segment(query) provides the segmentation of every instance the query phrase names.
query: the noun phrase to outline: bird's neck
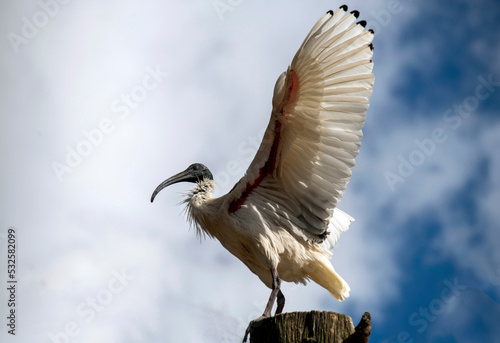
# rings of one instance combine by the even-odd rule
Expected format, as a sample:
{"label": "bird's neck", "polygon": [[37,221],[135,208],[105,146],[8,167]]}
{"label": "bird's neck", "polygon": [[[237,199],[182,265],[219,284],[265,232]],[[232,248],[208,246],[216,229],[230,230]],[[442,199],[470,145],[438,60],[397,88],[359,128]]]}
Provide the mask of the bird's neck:
{"label": "bird's neck", "polygon": [[206,232],[210,237],[214,237],[214,233],[212,229],[211,219],[214,215],[211,211],[211,206],[206,206],[210,203],[211,195],[214,189],[215,184],[213,180],[206,179],[197,183],[197,187],[193,190],[186,200],[187,206],[187,211],[189,222],[196,231],[197,235],[201,238]]}
{"label": "bird's neck", "polygon": [[198,208],[204,204],[207,200],[211,198],[212,193],[214,189],[215,184],[213,180],[205,179],[202,181],[198,182],[196,188],[192,190],[190,195],[187,201],[190,207]]}

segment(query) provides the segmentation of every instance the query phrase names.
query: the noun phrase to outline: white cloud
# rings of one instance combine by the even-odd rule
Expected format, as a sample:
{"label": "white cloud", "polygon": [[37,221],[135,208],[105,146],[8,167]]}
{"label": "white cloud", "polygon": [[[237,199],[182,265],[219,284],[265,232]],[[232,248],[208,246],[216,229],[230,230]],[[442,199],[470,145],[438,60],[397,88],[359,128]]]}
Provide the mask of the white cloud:
{"label": "white cloud", "polygon": [[[20,229],[22,263],[25,283],[18,296],[23,300],[22,321],[32,323],[33,331],[22,332],[27,339],[49,340],[49,333],[60,333],[73,320],[81,330],[75,341],[124,341],[126,335],[132,341],[163,339],[180,341],[188,331],[191,340],[220,341],[221,336],[240,337],[248,321],[261,315],[270,291],[241,263],[228,254],[217,242],[198,243],[175,205],[180,199],[178,189],[165,193],[152,206],[148,199],[155,186],[165,178],[197,159],[210,160],[212,171],[224,170],[227,161],[236,160],[244,170],[249,161],[235,149],[235,144],[257,134],[267,124],[274,82],[287,65],[313,23],[328,7],[295,4],[262,10],[262,4],[244,4],[221,24],[211,7],[160,5],[149,7],[109,1],[99,5],[70,3],[15,56],[7,46],[3,59],[18,72],[9,74],[8,98],[3,94],[3,105],[17,110],[2,116],[2,135],[8,144],[1,147],[7,173],[1,184],[11,201],[3,207],[2,226],[14,225]],[[120,120],[110,109],[111,102],[140,82],[146,67],[158,64],[170,74],[126,120]],[[84,137],[81,131],[95,129],[103,118],[110,118],[116,128],[60,183],[50,167],[53,161],[65,162],[67,146],[75,148]],[[128,268],[135,279],[89,324],[76,312],[79,305],[105,288],[112,276],[111,271]],[[286,285],[287,310],[338,306],[321,287]],[[276,28],[276,17],[290,18],[300,12],[308,15],[285,28]],[[234,325],[213,329],[205,320],[214,317],[230,321]],[[168,331],[163,330],[165,318],[174,323]],[[21,9],[12,9],[13,17],[26,15]],[[227,191],[239,176],[234,175],[225,187]],[[11,19],[8,24],[15,28],[20,22]]]}
{"label": "white cloud", "polygon": [[[500,126],[496,124],[482,129],[482,134],[479,141],[467,141],[472,147],[478,159],[482,159],[487,162],[483,176],[472,169],[461,184],[465,185],[467,181],[476,179],[476,183],[482,184],[481,188],[473,190],[468,194],[477,208],[464,209],[469,213],[455,213],[443,208],[440,214],[444,226],[442,232],[433,244],[445,257],[451,257],[458,267],[468,270],[475,274],[479,280],[483,280],[482,284],[485,289],[500,295],[497,288],[500,283],[500,270],[498,266],[500,262],[500,255],[497,251],[495,242],[500,239],[500,234],[497,228],[497,224],[500,219],[497,208],[500,200],[499,184],[500,166],[500,156],[496,148],[500,142],[498,138],[500,133]],[[472,216],[478,218],[472,223],[462,219]],[[477,168],[477,162],[472,166]]]}

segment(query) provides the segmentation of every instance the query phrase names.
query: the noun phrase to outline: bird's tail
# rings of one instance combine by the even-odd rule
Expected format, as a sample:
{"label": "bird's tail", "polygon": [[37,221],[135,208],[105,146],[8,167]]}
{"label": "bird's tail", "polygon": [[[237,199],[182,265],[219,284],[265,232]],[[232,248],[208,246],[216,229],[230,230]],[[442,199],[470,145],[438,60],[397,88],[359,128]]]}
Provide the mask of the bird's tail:
{"label": "bird's tail", "polygon": [[335,271],[329,260],[326,257],[322,256],[315,261],[309,263],[308,268],[308,273],[311,279],[318,284],[327,289],[334,298],[340,301],[344,300],[345,298],[349,297],[350,288],[346,281]]}

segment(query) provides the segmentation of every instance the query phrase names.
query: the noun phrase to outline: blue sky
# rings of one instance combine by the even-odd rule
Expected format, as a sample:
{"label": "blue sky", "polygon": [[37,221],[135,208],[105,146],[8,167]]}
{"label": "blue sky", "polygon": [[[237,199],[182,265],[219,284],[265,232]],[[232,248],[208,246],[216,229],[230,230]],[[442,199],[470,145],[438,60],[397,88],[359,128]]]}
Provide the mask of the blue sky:
{"label": "blue sky", "polygon": [[[18,231],[18,334],[13,339],[0,324],[1,342],[52,342],[67,339],[71,342],[239,342],[249,320],[261,315],[270,291],[241,263],[214,241],[199,241],[186,222],[180,204],[189,185],[174,185],[151,205],[148,198],[159,182],[197,161],[209,166],[217,181],[216,197],[225,194],[245,172],[269,118],[273,85],[318,17],[343,3],[283,1],[270,3],[241,1],[173,2],[73,1],[63,4],[49,1],[22,1],[2,6],[1,39],[0,194],[0,253],[5,256],[5,234],[10,226]],[[351,298],[339,303],[318,285],[283,285],[287,311],[329,310],[349,314],[356,324],[365,310],[373,314],[372,342],[491,342],[499,335],[500,255],[497,247],[500,197],[500,59],[500,7],[496,1],[392,1],[348,2],[376,32],[374,60],[375,84],[356,167],[339,207],[357,219],[334,247],[332,264],[351,286]],[[7,292],[0,292],[0,312],[4,318]],[[0,281],[5,286],[5,263],[1,262]],[[221,4],[229,4],[226,12],[217,11]]]}

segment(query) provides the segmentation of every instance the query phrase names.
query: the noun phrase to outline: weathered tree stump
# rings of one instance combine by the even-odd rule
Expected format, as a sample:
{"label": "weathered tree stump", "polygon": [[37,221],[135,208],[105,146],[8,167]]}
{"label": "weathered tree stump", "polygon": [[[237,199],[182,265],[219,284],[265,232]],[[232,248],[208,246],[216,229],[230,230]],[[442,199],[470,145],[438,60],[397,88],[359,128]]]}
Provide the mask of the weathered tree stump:
{"label": "weathered tree stump", "polygon": [[250,343],[340,343],[367,343],[371,332],[371,318],[369,313],[366,311],[361,320],[355,329],[351,318],[346,315],[333,312],[319,311],[312,311],[310,312],[294,312],[281,314],[271,317],[258,319],[250,323],[244,338],[244,343],[250,333]]}

